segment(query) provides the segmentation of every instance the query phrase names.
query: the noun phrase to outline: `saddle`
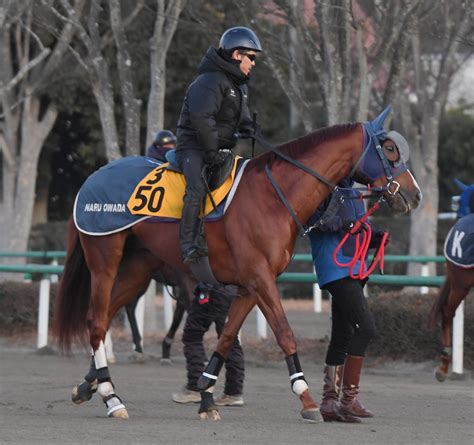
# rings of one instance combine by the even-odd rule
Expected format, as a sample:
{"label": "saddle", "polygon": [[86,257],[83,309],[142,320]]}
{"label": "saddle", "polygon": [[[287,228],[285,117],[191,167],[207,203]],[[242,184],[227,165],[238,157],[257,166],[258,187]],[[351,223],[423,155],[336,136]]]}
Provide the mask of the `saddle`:
{"label": "saddle", "polygon": [[[185,178],[181,170],[176,164],[176,158],[174,150],[166,153],[168,163],[160,164],[137,182],[135,187],[127,202],[127,208],[132,215],[137,215],[181,219],[183,204],[183,196],[185,192]],[[209,188],[203,215],[207,216],[213,213],[217,216],[216,210],[226,199],[233,185],[237,172],[242,164],[240,156],[236,156],[226,149],[223,163],[216,166],[206,167],[205,177]]]}
{"label": "saddle", "polygon": [[[206,179],[209,189],[213,191],[220,187],[227,179],[230,175],[233,169],[235,156],[230,150],[221,150],[220,152],[225,155],[223,162],[218,164],[206,167]],[[171,150],[166,153],[166,160],[169,164],[166,170],[182,173],[182,171],[177,164],[176,159],[176,150]]]}

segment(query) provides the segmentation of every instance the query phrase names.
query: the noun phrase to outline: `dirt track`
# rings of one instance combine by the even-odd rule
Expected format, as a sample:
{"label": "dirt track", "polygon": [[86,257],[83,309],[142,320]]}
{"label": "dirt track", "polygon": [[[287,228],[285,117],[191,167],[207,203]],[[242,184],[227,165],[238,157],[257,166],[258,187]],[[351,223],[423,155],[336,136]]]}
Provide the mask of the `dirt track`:
{"label": "dirt track", "polygon": [[[158,351],[145,364],[127,363],[128,352],[117,353],[120,364],[113,365],[111,372],[118,393],[125,401],[131,418],[127,421],[106,419],[103,403],[97,397],[82,406],[74,406],[70,400],[72,386],[80,382],[88,367],[88,356],[80,354],[70,359],[55,355],[37,355],[32,347],[12,347],[3,338],[0,342],[0,443],[128,443],[205,444],[303,444],[314,443],[337,444],[474,444],[472,421],[474,413],[473,383],[471,379],[460,381],[449,380],[443,384],[437,383],[432,376],[433,363],[413,365],[400,363],[367,370],[362,381],[364,403],[378,415],[359,425],[325,424],[304,424],[299,416],[300,402],[290,393],[287,371],[283,362],[261,362],[250,358],[247,368],[245,387],[245,406],[241,408],[221,408],[223,420],[219,423],[198,421],[197,406],[184,406],[173,403],[169,398],[172,392],[182,386],[185,380],[184,360],[180,355],[171,366],[162,366],[156,358]],[[322,387],[321,376],[322,362],[307,360],[302,362],[313,394],[319,397]],[[116,349],[126,350],[130,347],[118,344]],[[222,389],[222,377],[218,384],[218,390]]]}

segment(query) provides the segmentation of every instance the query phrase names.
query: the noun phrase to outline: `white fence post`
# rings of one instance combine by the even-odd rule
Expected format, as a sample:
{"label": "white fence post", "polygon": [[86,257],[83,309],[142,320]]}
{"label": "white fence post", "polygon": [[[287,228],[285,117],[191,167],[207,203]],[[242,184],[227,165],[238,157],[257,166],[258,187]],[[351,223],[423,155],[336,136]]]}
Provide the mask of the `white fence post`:
{"label": "white fence post", "polygon": [[163,300],[164,318],[165,330],[169,330],[170,327],[172,322],[173,316],[173,311],[172,298],[170,294],[166,285],[163,285]]}
{"label": "white fence post", "polygon": [[452,359],[452,372],[458,374],[463,374],[463,350],[464,328],[464,301],[462,301],[458,307],[456,311],[455,316],[453,320],[453,333],[452,342],[453,346]]}
{"label": "white fence post", "polygon": [[[57,283],[58,281],[58,275],[56,274],[54,274],[50,276],[50,282],[53,283]],[[57,266],[58,264],[58,262],[56,258],[52,260],[50,264],[54,266]]]}
{"label": "white fence post", "polygon": [[142,338],[142,344],[143,346],[144,338],[144,327],[145,305],[145,299],[147,295],[146,296],[146,292],[138,301],[137,305],[135,309],[135,315],[137,322],[137,327],[140,334]]}
{"label": "white fence post", "polygon": [[[314,312],[317,313],[321,313],[322,311],[322,292],[320,288],[318,283],[317,282],[313,284],[313,292]],[[316,273],[315,269],[313,268],[314,273]]]}
{"label": "white fence post", "polygon": [[[421,276],[426,277],[430,276],[429,275],[429,265],[427,264],[423,264],[421,267]],[[420,294],[424,295],[428,294],[429,289],[425,286],[421,286],[423,287],[420,287]]]}
{"label": "white fence post", "polygon": [[50,288],[50,282],[48,278],[43,278],[40,282],[39,296],[38,317],[38,324],[37,349],[47,346],[48,342],[49,310]]}
{"label": "white fence post", "polygon": [[261,339],[266,339],[267,337],[267,323],[265,318],[263,314],[260,309],[256,307],[257,328],[257,337]]}

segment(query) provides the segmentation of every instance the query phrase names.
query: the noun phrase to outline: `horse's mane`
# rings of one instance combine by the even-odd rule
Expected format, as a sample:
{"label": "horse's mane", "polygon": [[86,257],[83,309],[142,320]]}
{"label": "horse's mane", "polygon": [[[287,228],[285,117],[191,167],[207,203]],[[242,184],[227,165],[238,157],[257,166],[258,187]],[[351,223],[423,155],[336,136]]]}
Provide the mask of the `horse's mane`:
{"label": "horse's mane", "polygon": [[341,124],[322,128],[299,138],[277,146],[279,149],[294,158],[306,151],[309,147],[313,147],[329,139],[340,137],[342,137],[351,132],[360,124],[357,123],[349,123],[345,124]]}

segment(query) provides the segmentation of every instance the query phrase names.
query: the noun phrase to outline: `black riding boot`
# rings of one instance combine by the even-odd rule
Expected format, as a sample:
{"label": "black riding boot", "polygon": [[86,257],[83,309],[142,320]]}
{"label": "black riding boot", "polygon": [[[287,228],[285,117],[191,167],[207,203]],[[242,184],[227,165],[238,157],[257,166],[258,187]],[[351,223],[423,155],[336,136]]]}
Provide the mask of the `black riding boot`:
{"label": "black riding boot", "polygon": [[182,253],[184,262],[191,262],[201,257],[208,255],[206,243],[201,240],[201,236],[199,232],[200,224],[199,213],[201,206],[200,198],[189,195],[185,196],[182,218],[180,224],[180,234],[179,232]]}

